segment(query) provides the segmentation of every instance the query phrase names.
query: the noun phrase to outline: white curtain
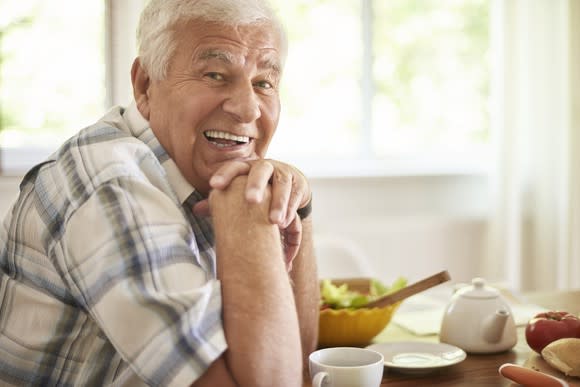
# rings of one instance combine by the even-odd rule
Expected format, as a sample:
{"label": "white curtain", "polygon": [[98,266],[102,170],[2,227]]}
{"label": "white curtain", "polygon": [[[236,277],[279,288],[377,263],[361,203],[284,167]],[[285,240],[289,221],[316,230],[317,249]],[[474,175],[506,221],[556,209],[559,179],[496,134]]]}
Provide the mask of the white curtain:
{"label": "white curtain", "polygon": [[580,0],[496,0],[492,7],[494,24],[493,48],[497,54],[493,73],[498,75],[493,83],[494,105],[491,109],[496,164],[491,179],[493,208],[490,223],[489,254],[481,269],[486,277],[504,280],[515,289],[530,290],[580,288]]}

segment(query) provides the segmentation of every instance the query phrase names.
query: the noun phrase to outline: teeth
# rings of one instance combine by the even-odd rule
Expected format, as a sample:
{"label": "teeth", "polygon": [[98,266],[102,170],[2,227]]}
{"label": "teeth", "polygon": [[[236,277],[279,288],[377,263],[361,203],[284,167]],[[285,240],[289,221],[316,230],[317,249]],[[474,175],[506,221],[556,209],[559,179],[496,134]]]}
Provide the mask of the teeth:
{"label": "teeth", "polygon": [[240,142],[244,143],[248,143],[250,139],[248,136],[237,136],[233,134],[226,132],[214,130],[209,130],[205,132],[206,137],[211,138],[215,138],[228,140]]}

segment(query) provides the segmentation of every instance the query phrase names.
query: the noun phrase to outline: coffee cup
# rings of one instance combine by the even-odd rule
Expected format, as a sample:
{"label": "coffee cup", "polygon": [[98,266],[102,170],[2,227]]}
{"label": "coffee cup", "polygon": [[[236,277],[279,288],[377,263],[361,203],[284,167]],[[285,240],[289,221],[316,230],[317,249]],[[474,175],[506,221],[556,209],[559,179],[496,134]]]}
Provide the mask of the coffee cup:
{"label": "coffee cup", "polygon": [[379,387],[382,379],[384,366],[384,359],[383,355],[375,351],[368,349],[353,347],[334,347],[317,350],[309,355],[309,368],[312,381],[312,387]]}

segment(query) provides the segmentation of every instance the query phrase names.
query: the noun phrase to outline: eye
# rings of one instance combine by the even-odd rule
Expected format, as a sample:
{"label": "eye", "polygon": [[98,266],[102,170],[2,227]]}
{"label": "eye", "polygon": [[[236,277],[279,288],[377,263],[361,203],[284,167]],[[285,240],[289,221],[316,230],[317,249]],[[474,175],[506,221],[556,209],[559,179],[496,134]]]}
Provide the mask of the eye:
{"label": "eye", "polygon": [[224,80],[224,76],[222,74],[215,72],[209,72],[205,74],[205,77],[207,77],[214,80],[218,81],[222,81]]}
{"label": "eye", "polygon": [[263,81],[259,81],[254,83],[255,86],[259,88],[266,89],[271,89],[274,87],[271,82],[264,80]]}

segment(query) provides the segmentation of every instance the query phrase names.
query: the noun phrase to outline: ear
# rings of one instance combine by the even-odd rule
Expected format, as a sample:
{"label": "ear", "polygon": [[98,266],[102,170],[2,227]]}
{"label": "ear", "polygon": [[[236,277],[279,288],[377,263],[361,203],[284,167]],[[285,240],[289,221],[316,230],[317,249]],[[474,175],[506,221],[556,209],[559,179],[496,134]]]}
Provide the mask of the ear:
{"label": "ear", "polygon": [[150,79],[149,75],[140,63],[140,59],[138,56],[134,61],[131,70],[131,79],[133,87],[133,92],[137,107],[140,112],[145,119],[149,120],[150,111],[149,100],[149,95]]}

